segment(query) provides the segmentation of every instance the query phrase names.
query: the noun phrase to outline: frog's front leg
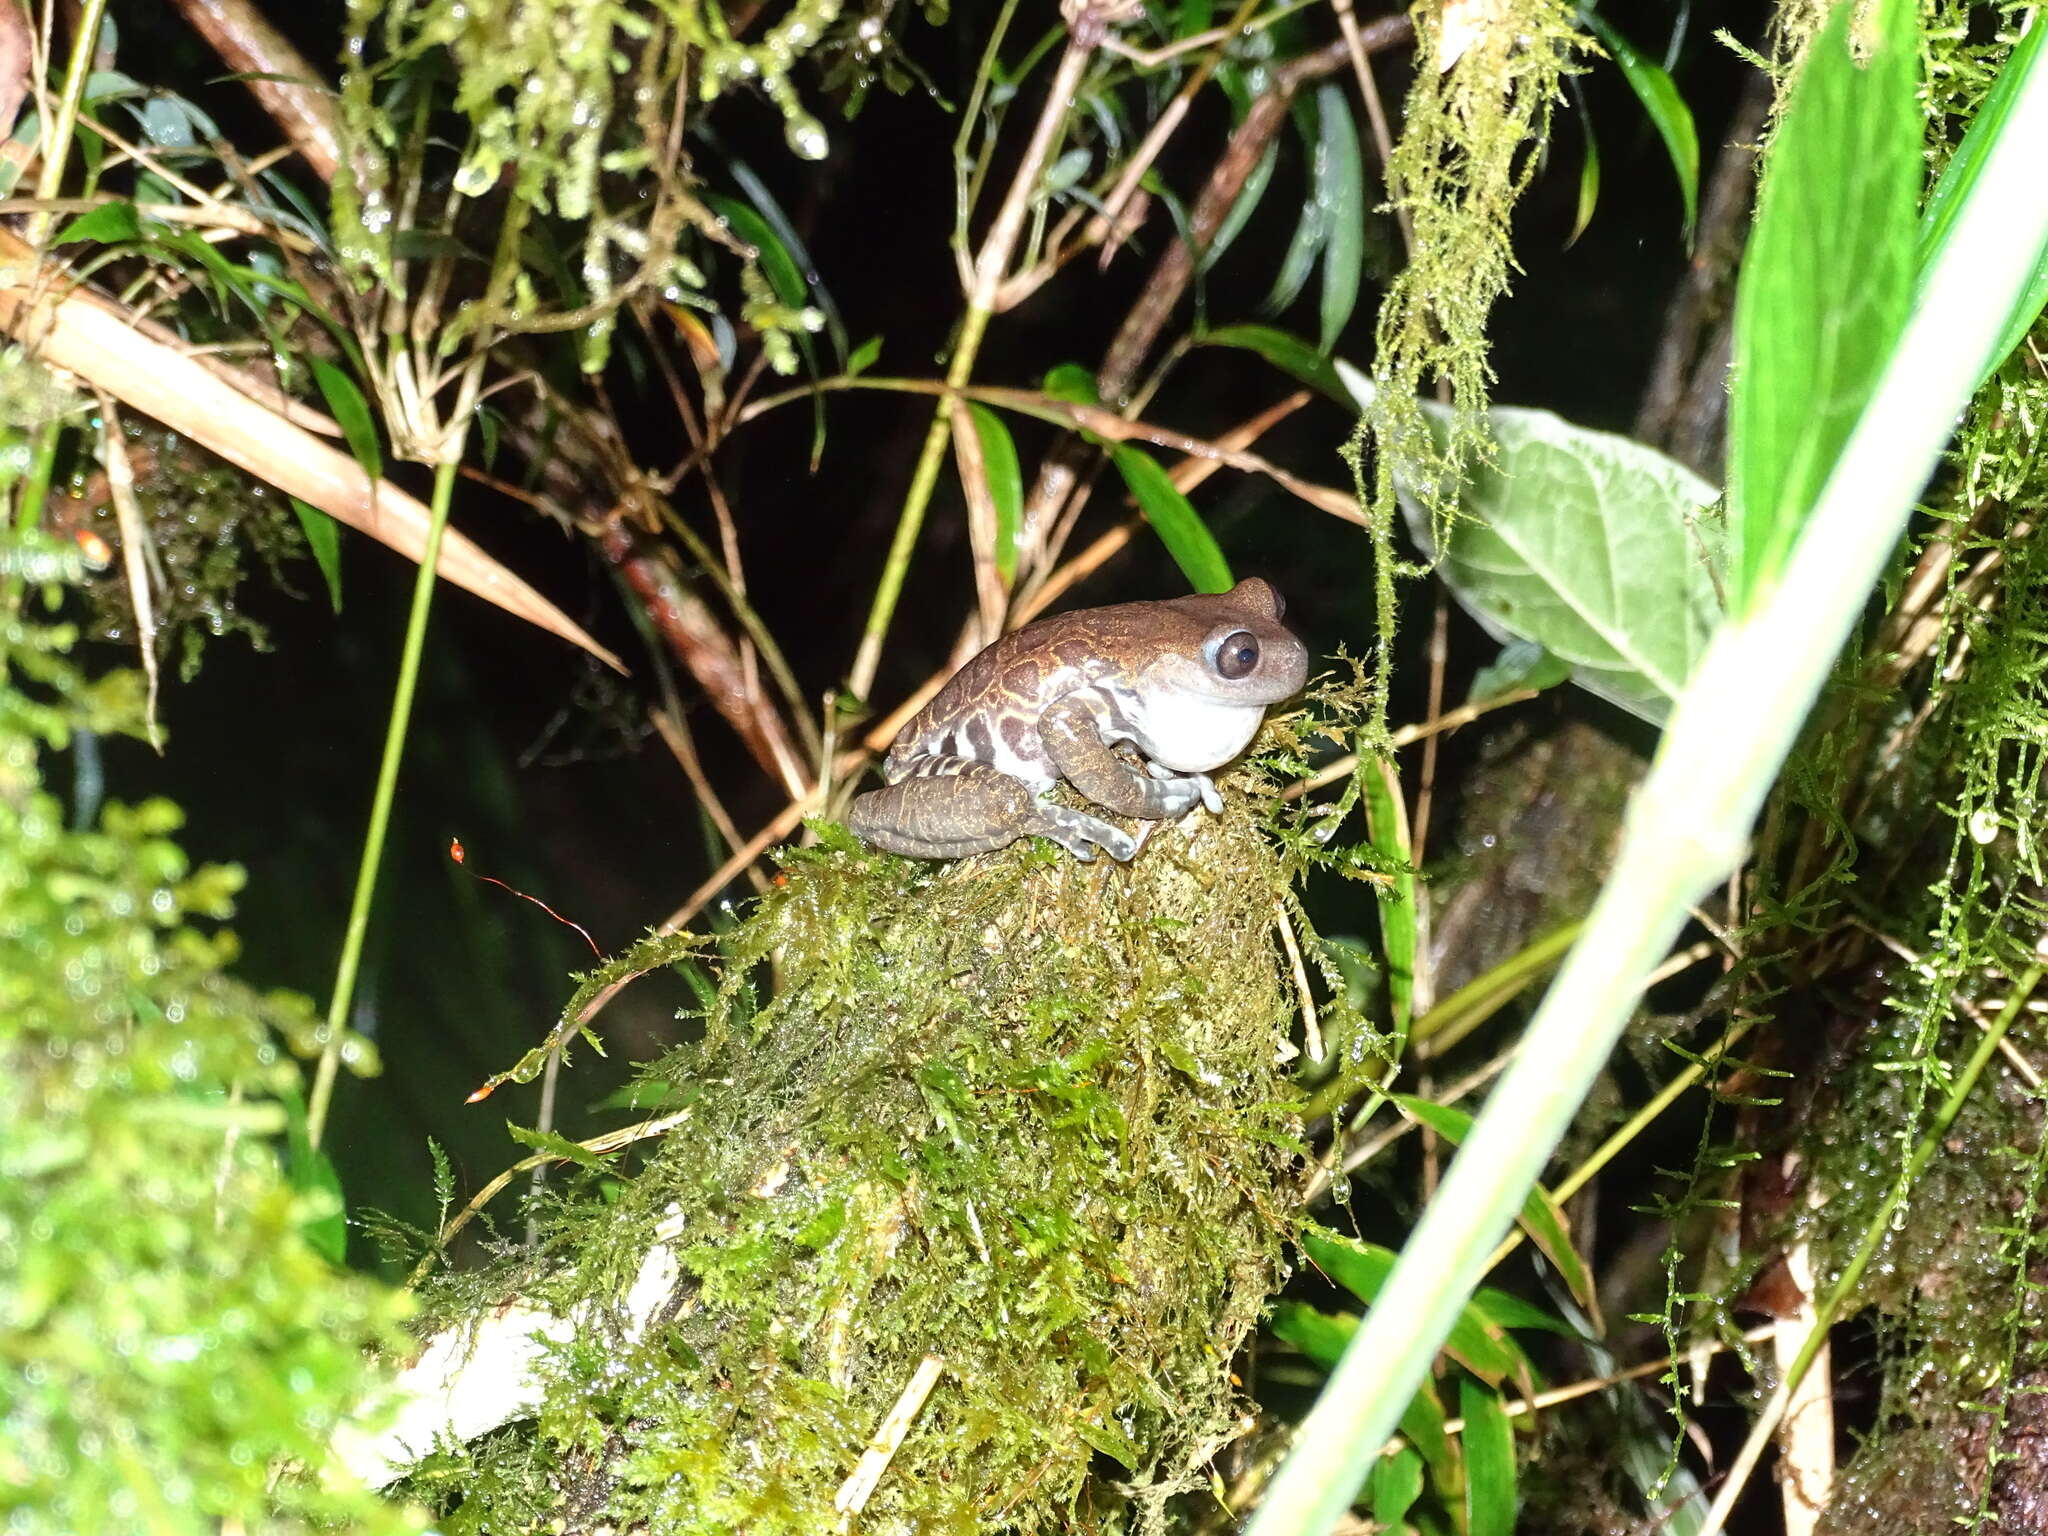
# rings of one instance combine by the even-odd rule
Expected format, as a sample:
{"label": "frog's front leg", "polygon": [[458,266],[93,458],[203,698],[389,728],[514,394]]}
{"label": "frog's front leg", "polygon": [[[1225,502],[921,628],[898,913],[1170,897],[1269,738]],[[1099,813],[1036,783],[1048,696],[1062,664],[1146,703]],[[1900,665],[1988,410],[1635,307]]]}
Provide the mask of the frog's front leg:
{"label": "frog's front leg", "polygon": [[1149,762],[1142,768],[1118,755],[1105,739],[1104,722],[1086,694],[1070,694],[1050,707],[1040,718],[1039,735],[1060,774],[1089,800],[1117,814],[1152,820],[1173,819],[1187,812],[1199,799],[1215,812],[1221,809],[1220,797],[1206,775],[1178,776]]}
{"label": "frog's front leg", "polygon": [[1128,861],[1136,851],[1136,840],[1116,826],[1083,811],[1041,800],[1028,784],[980,761],[947,756],[921,759],[905,779],[857,797],[849,808],[846,825],[862,840],[885,851],[920,858],[956,858],[1000,848],[1026,835],[1044,836],[1061,844],[1079,860],[1092,861],[1099,846],[1119,861]]}

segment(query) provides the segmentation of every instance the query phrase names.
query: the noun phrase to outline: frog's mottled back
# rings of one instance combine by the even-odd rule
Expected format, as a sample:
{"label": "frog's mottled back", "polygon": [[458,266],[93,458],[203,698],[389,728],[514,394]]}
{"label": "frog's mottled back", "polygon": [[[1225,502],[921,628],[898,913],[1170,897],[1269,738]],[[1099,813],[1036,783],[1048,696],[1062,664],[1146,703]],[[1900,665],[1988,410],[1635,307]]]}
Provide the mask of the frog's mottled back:
{"label": "frog's mottled back", "polygon": [[[1199,798],[1220,805],[1205,772],[1222,766],[1247,746],[1267,706],[1297,692],[1306,678],[1306,648],[1280,623],[1284,605],[1266,582],[1248,578],[1229,592],[1081,610],[1041,620],[992,644],[965,664],[897,736],[883,769],[889,787],[857,799],[848,820],[860,835],[885,848],[934,858],[995,847],[1031,832],[1055,836],[1084,858],[1091,842],[1127,858],[1131,837],[1091,816],[1036,800],[1063,778],[1107,809],[1154,818],[1182,813]],[[1126,744],[1144,760],[1142,769],[1115,755]]]}

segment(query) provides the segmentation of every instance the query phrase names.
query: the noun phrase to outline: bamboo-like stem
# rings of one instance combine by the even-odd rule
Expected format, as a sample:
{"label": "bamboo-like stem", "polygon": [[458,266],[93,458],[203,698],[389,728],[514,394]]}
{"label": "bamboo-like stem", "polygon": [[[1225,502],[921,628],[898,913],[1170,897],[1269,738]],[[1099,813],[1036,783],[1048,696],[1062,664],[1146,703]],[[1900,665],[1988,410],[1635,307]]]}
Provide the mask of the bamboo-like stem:
{"label": "bamboo-like stem", "polygon": [[1070,37],[1055,70],[1046,101],[1018,169],[973,264],[971,289],[940,399],[912,475],[858,651],[849,675],[850,692],[864,700],[871,690],[885,640],[929,501],[945,459],[953,400],[970,379],[979,348],[1036,189],[1091,54],[1091,48]]}
{"label": "bamboo-like stem", "polygon": [[437,466],[425,549],[418,569],[387,731],[354,893],[326,1021],[325,1037],[308,1103],[306,1135],[316,1149],[322,1139],[356,981],[413,703],[435,585],[438,555],[459,466],[459,441]]}
{"label": "bamboo-like stem", "polygon": [[2048,71],[2036,71],[2024,82],[1871,400],[1841,453],[1777,584],[1715,637],[1676,706],[1653,767],[1632,803],[1613,872],[1524,1041],[1327,1385],[1249,1528],[1250,1536],[1328,1532],[1348,1507],[1515,1214],[1614,1046],[1642,981],[1683,925],[1687,906],[1743,858],[1750,827],[1844,643],[1853,630],[2010,314],[2048,243],[2048,197],[2035,162],[2048,134]]}
{"label": "bamboo-like stem", "polygon": [[[55,199],[60,189],[69,151],[107,0],[85,0],[76,16],[70,56],[57,114],[42,148],[43,162],[38,180],[38,199]],[[29,243],[41,249],[48,234],[51,215],[47,212],[36,214],[29,225]]]}

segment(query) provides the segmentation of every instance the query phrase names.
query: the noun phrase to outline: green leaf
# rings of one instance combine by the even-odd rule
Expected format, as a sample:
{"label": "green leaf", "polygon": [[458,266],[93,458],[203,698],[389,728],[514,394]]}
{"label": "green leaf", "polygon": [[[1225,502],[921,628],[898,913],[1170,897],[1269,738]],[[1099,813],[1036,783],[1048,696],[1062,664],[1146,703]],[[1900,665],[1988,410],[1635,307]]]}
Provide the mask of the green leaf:
{"label": "green leaf", "polygon": [[1281,1300],[1273,1303],[1269,1311],[1268,1324],[1274,1335],[1326,1370],[1334,1366],[1357,1326],[1357,1318],[1348,1314],[1329,1314],[1299,1301]]}
{"label": "green leaf", "polygon": [[[1685,212],[1684,225],[1686,243],[1690,244],[1697,215],[1699,148],[1692,112],[1668,73],[1637,50],[1597,12],[1587,11],[1580,13],[1614,59],[1662,139],[1679,184]],[[1588,163],[1592,165],[1597,186],[1597,153],[1587,124]]]}
{"label": "green leaf", "polygon": [[845,372],[848,377],[857,377],[871,367],[878,360],[883,344],[882,337],[877,334],[855,348],[845,365]]}
{"label": "green leaf", "polygon": [[381,449],[373,417],[367,401],[353,379],[343,370],[319,355],[308,352],[306,359],[331,413],[340,427],[355,459],[373,482],[382,476]]}
{"label": "green leaf", "polygon": [[338,615],[342,610],[342,599],[339,542],[339,526],[331,516],[292,495],[289,500],[306,538],[308,546],[326,582],[333,610]]}
{"label": "green leaf", "polygon": [[[1597,1296],[1590,1277],[1571,1240],[1561,1207],[1541,1183],[1533,1185],[1517,1218],[1531,1240],[1558,1271],[1576,1300],[1590,1311],[1597,1309]],[[1413,1095],[1400,1094],[1387,1096],[1397,1105],[1454,1145],[1461,1144],[1471,1129],[1472,1117],[1460,1110]]]}
{"label": "green leaf", "polygon": [[1367,1499],[1375,1525],[1388,1530],[1398,1530],[1404,1517],[1420,1496],[1423,1486],[1423,1464],[1419,1453],[1410,1446],[1403,1446],[1382,1456],[1375,1466],[1367,1489]]}
{"label": "green leaf", "polygon": [[[1945,247],[1956,218],[1980,172],[1987,147],[2001,134],[2023,82],[2040,64],[2048,29],[2036,22],[2016,44],[1928,198],[1919,227],[1919,254],[1915,293],[1916,306],[1936,258]],[[2016,304],[1979,380],[1993,373],[2017,347],[2048,304],[2048,251],[2043,252],[2028,288]]]}
{"label": "green leaf", "polygon": [[1375,885],[1394,1030],[1398,1042],[1395,1059],[1404,1048],[1411,1021],[1416,960],[1419,937],[1412,844],[1397,771],[1388,759],[1362,757],[1359,768],[1370,843],[1397,870],[1391,882]]}
{"label": "green leaf", "polygon": [[1047,371],[1041,383],[1041,391],[1052,399],[1081,404],[1094,405],[1100,404],[1096,374],[1079,363],[1062,363]]}
{"label": "green leaf", "polygon": [[140,221],[134,203],[123,200],[101,204],[76,217],[60,229],[53,239],[53,244],[88,241],[103,244],[114,244],[138,239],[141,235]]}
{"label": "green leaf", "polygon": [[1274,283],[1263,307],[1267,312],[1276,314],[1290,306],[1305,286],[1329,235],[1330,211],[1318,194],[1324,183],[1322,132],[1316,109],[1319,98],[1297,98],[1292,116],[1311,158],[1310,194],[1302,203],[1300,216]]}
{"label": "green leaf", "polygon": [[1498,1394],[1468,1377],[1460,1381],[1460,1409],[1465,1425],[1463,1435],[1466,1471],[1466,1536],[1513,1536],[1517,1504],[1515,1454],[1512,1427]]}
{"label": "green leaf", "polygon": [[996,514],[996,537],[995,560],[999,576],[1006,587],[1014,580],[1023,510],[1023,490],[1020,465],[1013,438],[997,413],[984,405],[970,402],[968,408],[980,446],[982,462]]}
{"label": "green leaf", "polygon": [[1240,348],[1254,352],[1270,364],[1356,414],[1361,406],[1328,356],[1292,334],[1270,326],[1242,324],[1205,331],[1195,338],[1197,344]]}
{"label": "green leaf", "polygon": [[1922,140],[1916,19],[1906,0],[1880,0],[1869,10],[1877,36],[1867,66],[1857,65],[1848,42],[1853,6],[1836,6],[1795,81],[1765,164],[1755,224],[1738,279],[1728,446],[1732,612],[1745,614],[1779,571],[1892,351],[1910,306],[1917,262],[1915,229]]}
{"label": "green leaf", "polygon": [[279,1097],[286,1116],[285,1171],[291,1188],[307,1199],[309,1210],[300,1223],[300,1231],[314,1250],[337,1267],[345,1264],[347,1244],[346,1201],[338,1174],[328,1153],[311,1142],[308,1131],[305,1104],[296,1090],[288,1088]]}
{"label": "green leaf", "polygon": [[1143,513],[1196,592],[1225,593],[1235,584],[1227,561],[1207,528],[1186,497],[1172,483],[1165,470],[1145,452],[1129,445],[1117,445],[1111,449],[1113,462]]}
{"label": "green leaf", "polygon": [[1601,179],[1601,165],[1597,141],[1588,108],[1581,100],[1578,104],[1578,118],[1584,138],[1584,152],[1582,160],[1578,201],[1572,229],[1565,243],[1566,249],[1575,244],[1589,225],[1597,206]]}
{"label": "green leaf", "polygon": [[1316,198],[1328,209],[1329,227],[1323,255],[1320,300],[1320,349],[1327,354],[1346,325],[1356,305],[1365,255],[1366,205],[1362,149],[1343,87],[1331,82],[1317,88],[1320,122]]}
{"label": "green leaf", "polygon": [[533,1151],[558,1160],[570,1162],[589,1169],[602,1171],[607,1165],[602,1157],[577,1143],[555,1132],[520,1126],[508,1120],[506,1129],[514,1140]]}
{"label": "green leaf", "polygon": [[[1441,552],[1432,547],[1429,510],[1397,472],[1396,487],[1412,535],[1425,551],[1441,557],[1439,572],[1460,603],[1495,639],[1534,641],[1570,667],[1573,682],[1647,720],[1661,724],[1722,617],[1715,584],[1722,524],[1701,514],[1715,498],[1713,488],[1674,460],[1621,436],[1580,428],[1548,412],[1500,407],[1487,416],[1498,451],[1493,463],[1472,467],[1460,503],[1462,512]],[[1448,408],[1420,403],[1440,443],[1447,438]]]}
{"label": "green leaf", "polygon": [[1533,641],[1514,639],[1505,644],[1494,660],[1475,674],[1468,696],[1469,702],[1480,702],[1522,690],[1543,690],[1570,679],[1570,666]]}
{"label": "green leaf", "polygon": [[766,220],[753,208],[737,199],[718,193],[704,193],[703,202],[725,220],[735,236],[756,249],[758,263],[780,302],[789,307],[803,307],[809,300],[809,287],[788,248]]}
{"label": "green leaf", "polygon": [[1198,270],[1206,273],[1233,244],[1256,210],[1266,191],[1277,163],[1279,144],[1271,140],[1247,177],[1237,196],[1200,259]]}
{"label": "green leaf", "polygon": [[[1376,1297],[1397,1257],[1393,1251],[1380,1245],[1361,1242],[1319,1227],[1308,1227],[1301,1235],[1302,1246],[1314,1263],[1332,1279],[1369,1306]],[[1520,1347],[1504,1332],[1493,1327],[1468,1305],[1452,1328],[1445,1342],[1445,1351],[1463,1367],[1492,1383],[1526,1374],[1530,1367]],[[1356,1326],[1356,1319],[1345,1319],[1347,1333]]]}

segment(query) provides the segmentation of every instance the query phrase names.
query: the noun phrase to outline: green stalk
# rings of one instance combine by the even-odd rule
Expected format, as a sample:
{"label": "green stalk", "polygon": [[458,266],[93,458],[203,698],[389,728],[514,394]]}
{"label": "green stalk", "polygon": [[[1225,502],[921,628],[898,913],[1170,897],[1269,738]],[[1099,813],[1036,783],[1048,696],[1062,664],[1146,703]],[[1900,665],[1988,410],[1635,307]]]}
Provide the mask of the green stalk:
{"label": "green stalk", "polygon": [[1321,1535],[1340,1519],[1431,1365],[1451,1325],[1624,1028],[1641,984],[1682,926],[1688,903],[1740,864],[1753,820],[1896,544],[2007,317],[2048,246],[2048,188],[2039,177],[2039,145],[2048,142],[2048,71],[2034,70],[2022,85],[1923,294],[1777,583],[1746,618],[1723,626],[1680,699],[1650,773],[1633,801],[1613,873],[1524,1040],[1327,1385],[1249,1527],[1250,1536]]}
{"label": "green stalk", "polygon": [[306,1135],[315,1149],[321,1142],[356,982],[412,708],[436,579],[438,557],[460,461],[456,451],[437,465],[426,545],[418,569],[378,777],[334,989],[326,1019],[325,1039],[308,1103]]}
{"label": "green stalk", "polygon": [[1071,39],[1062,54],[1031,139],[975,261],[970,294],[942,394],[913,473],[849,679],[849,689],[857,698],[867,699],[879,665],[881,650],[950,438],[951,413],[957,394],[968,382],[999,291],[1038,186],[1091,55],[1091,49]]}
{"label": "green stalk", "polygon": [[[44,160],[37,187],[37,197],[44,202],[55,198],[60,190],[91,61],[101,29],[106,0],[85,0],[78,13],[63,91],[55,120],[43,148]],[[29,242],[40,249],[47,235],[52,216],[46,212],[36,214],[30,225]]]}

